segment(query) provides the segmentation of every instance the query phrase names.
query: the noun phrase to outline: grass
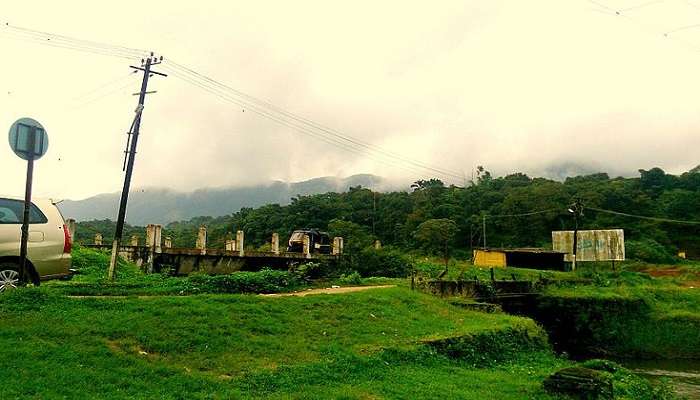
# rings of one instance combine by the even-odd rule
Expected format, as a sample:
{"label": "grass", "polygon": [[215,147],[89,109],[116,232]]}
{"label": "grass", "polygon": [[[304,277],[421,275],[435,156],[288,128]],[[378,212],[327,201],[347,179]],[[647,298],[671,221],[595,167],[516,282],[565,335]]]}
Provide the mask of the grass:
{"label": "grass", "polygon": [[544,334],[531,320],[499,314],[483,314],[452,307],[440,299],[399,288],[381,289],[338,296],[268,298],[254,295],[205,295],[184,297],[76,299],[57,295],[49,289],[22,289],[0,300],[0,370],[16,372],[2,375],[3,395],[7,398],[158,398],[366,398],[548,398],[541,390],[540,379],[568,362],[556,358],[545,348],[525,353],[514,353],[511,359],[474,366],[474,360],[454,360],[434,350],[424,343],[454,336],[498,335],[511,328],[539,338]]}

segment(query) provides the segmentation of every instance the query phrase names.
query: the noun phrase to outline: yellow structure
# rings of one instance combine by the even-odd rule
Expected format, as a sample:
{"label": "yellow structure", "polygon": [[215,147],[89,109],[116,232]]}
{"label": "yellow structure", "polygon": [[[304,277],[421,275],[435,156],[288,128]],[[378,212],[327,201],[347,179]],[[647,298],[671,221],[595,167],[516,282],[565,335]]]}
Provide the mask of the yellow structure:
{"label": "yellow structure", "polygon": [[473,263],[475,266],[498,267],[506,267],[507,264],[506,259],[506,254],[504,251],[484,249],[474,249],[474,255]]}

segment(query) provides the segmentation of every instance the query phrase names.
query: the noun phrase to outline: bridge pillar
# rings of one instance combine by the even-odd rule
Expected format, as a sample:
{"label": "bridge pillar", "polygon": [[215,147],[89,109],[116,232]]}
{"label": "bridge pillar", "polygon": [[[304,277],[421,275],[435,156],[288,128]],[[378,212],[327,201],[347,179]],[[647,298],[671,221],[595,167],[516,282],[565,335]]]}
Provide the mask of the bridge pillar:
{"label": "bridge pillar", "polygon": [[332,254],[335,255],[339,255],[343,253],[343,238],[341,237],[334,237],[333,241]]}
{"label": "bridge pillar", "polygon": [[233,252],[236,251],[236,240],[229,238],[225,240],[225,251]]}
{"label": "bridge pillar", "polygon": [[202,225],[201,225],[198,232],[196,243],[196,248],[199,249],[202,255],[206,254],[207,238],[207,230],[206,226]]}
{"label": "bridge pillar", "polygon": [[75,241],[76,225],[76,221],[73,219],[68,219],[65,221],[67,229],[73,241]]}
{"label": "bridge pillar", "polygon": [[235,245],[240,257],[244,257],[245,253],[244,248],[244,233],[241,229],[236,232],[236,238]]}
{"label": "bridge pillar", "polygon": [[146,263],[147,272],[152,273],[154,270],[155,254],[162,252],[161,244],[162,226],[158,224],[148,224],[146,228],[146,239],[145,244],[148,251]]}
{"label": "bridge pillar", "polygon": [[271,246],[271,250],[274,254],[278,254],[280,253],[279,248],[279,234],[275,232],[275,233],[272,234]]}
{"label": "bridge pillar", "polygon": [[138,246],[138,235],[135,235],[135,234],[131,236],[130,241],[130,245],[133,246]]}
{"label": "bridge pillar", "polygon": [[102,235],[101,233],[96,233],[94,239],[94,244],[97,245],[101,245],[103,244],[103,240]]}
{"label": "bridge pillar", "polygon": [[374,248],[377,250],[381,249],[382,246],[380,240],[375,240],[374,244]]}
{"label": "bridge pillar", "polygon": [[307,258],[311,258],[310,243],[310,238],[308,235],[304,235],[303,240],[303,248],[302,252],[304,257]]}
{"label": "bridge pillar", "polygon": [[170,236],[166,236],[164,239],[164,243],[163,247],[167,249],[173,248],[172,247],[172,239]]}

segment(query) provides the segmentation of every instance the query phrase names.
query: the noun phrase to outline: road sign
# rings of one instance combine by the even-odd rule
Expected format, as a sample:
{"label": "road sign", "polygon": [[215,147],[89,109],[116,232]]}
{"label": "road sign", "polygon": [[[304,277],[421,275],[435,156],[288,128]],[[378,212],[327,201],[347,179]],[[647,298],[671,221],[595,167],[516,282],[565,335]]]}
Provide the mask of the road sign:
{"label": "road sign", "polygon": [[17,156],[25,160],[36,160],[42,157],[47,152],[49,141],[45,130],[41,124],[35,120],[30,118],[21,118],[14,123],[10,128],[8,138],[10,146]]}
{"label": "road sign", "polygon": [[[29,271],[27,267],[27,245],[29,233],[29,219],[31,200],[34,161],[42,157],[46,152],[48,148],[48,137],[45,130],[41,124],[35,120],[30,118],[22,118],[13,123],[10,128],[8,138],[10,146],[17,156],[27,161],[27,169],[23,221],[21,229],[20,254],[19,277],[21,282],[26,281]],[[35,285],[39,285],[39,277],[35,270],[29,277]]]}

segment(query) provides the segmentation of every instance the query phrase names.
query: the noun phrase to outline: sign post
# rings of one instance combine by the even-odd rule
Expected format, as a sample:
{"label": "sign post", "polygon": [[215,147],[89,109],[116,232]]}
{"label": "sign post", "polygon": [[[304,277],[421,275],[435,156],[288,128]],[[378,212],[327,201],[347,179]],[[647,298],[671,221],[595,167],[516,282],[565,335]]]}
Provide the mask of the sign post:
{"label": "sign post", "polygon": [[[17,156],[27,161],[27,168],[25,194],[23,215],[21,231],[19,278],[20,282],[26,282],[28,273],[26,262],[27,257],[31,201],[34,160],[40,159],[46,152],[48,147],[48,137],[44,128],[40,123],[30,118],[21,118],[14,123],[10,128],[8,137],[10,146]],[[39,278],[37,274],[32,274],[31,278],[34,285],[39,285]]]}

